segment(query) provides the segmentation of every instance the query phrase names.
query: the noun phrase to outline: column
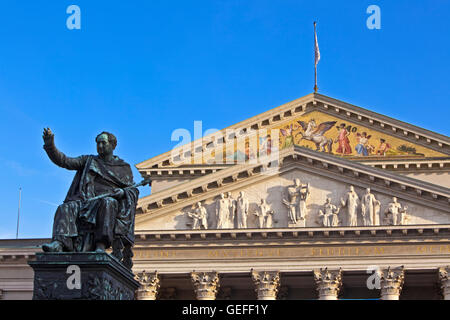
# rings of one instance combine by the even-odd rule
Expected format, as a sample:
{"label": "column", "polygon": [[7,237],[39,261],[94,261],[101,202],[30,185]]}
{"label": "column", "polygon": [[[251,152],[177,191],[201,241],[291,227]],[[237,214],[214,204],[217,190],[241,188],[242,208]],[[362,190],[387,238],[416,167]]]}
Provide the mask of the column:
{"label": "column", "polygon": [[140,282],[141,286],[137,291],[137,295],[136,296],[137,300],[156,300],[157,295],[160,287],[160,281],[159,276],[157,272],[152,273],[148,273],[144,271],[137,274],[136,279]]}
{"label": "column", "polygon": [[195,271],[191,273],[191,277],[196,295],[197,300],[215,300],[218,291],[219,285],[219,277],[217,272],[195,272]]}
{"label": "column", "polygon": [[381,300],[398,300],[404,283],[404,266],[391,269],[390,267],[380,270],[380,271]]}
{"label": "column", "polygon": [[443,267],[439,268],[440,287],[441,287],[443,298],[445,300],[450,300],[450,266],[445,266],[447,267]]}
{"label": "column", "polygon": [[257,294],[257,300],[276,300],[277,295],[280,284],[280,277],[278,271],[269,272],[263,271],[258,272],[252,270],[252,278],[255,285],[255,290]]}
{"label": "column", "polygon": [[342,269],[340,268],[337,270],[329,270],[326,268],[322,268],[319,270],[314,270],[314,277],[319,297],[319,300],[337,300],[342,284]]}
{"label": "column", "polygon": [[158,299],[163,300],[176,300],[177,298],[177,292],[176,288],[172,287],[168,287],[161,289],[161,291]]}

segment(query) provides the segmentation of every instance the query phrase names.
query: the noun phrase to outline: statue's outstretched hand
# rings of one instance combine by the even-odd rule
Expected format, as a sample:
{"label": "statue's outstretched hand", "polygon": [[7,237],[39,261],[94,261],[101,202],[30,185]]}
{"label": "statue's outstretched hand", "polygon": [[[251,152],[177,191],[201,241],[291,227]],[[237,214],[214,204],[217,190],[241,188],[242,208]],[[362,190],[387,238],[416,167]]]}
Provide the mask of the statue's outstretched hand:
{"label": "statue's outstretched hand", "polygon": [[54,143],[54,135],[51,130],[50,128],[44,128],[43,134],[43,138],[44,142],[46,145]]}

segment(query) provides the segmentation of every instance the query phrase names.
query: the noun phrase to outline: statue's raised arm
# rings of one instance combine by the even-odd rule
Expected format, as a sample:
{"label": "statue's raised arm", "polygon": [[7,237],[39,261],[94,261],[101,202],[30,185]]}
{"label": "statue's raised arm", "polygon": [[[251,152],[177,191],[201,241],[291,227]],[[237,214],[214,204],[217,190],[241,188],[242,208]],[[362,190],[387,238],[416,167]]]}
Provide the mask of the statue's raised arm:
{"label": "statue's raised arm", "polygon": [[54,135],[50,128],[44,128],[43,135],[44,144],[44,148],[48,156],[52,162],[61,167],[65,168],[69,170],[79,170],[84,167],[85,162],[87,157],[83,156],[74,158],[68,157],[63,153],[56,148],[54,141]]}

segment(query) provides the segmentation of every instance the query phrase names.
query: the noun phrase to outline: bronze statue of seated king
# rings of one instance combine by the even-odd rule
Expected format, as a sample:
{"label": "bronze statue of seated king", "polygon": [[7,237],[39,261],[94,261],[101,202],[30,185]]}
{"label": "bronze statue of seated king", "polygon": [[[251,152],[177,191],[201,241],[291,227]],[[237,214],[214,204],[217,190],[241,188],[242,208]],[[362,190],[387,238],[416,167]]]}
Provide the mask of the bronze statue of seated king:
{"label": "bronze statue of seated king", "polygon": [[113,154],[117,141],[116,137],[108,132],[102,132],[96,138],[98,155],[84,155],[73,158],[67,156],[56,148],[54,141],[54,133],[48,127],[43,131],[44,148],[51,161],[63,168],[76,171],[76,173],[63,204],[59,205],[55,214],[53,227],[52,242],[41,246],[44,252],[103,252],[112,246],[112,254],[126,266],[131,269],[132,247],[134,243],[134,227],[135,213],[139,192],[136,187],[149,183],[147,180],[135,186],[130,165]]}

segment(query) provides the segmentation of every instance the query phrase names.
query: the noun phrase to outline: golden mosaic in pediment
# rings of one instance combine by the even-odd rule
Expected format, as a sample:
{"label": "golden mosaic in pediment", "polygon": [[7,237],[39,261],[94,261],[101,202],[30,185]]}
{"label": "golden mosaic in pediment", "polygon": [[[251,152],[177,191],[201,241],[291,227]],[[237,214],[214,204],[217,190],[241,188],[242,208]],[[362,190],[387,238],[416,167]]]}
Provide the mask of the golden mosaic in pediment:
{"label": "golden mosaic in pediment", "polygon": [[321,112],[315,111],[297,118],[279,127],[280,131],[280,147],[283,148],[294,144],[313,149],[328,152],[331,150],[331,154],[348,157],[365,157],[372,158],[397,157],[412,157],[417,158],[440,157],[445,157],[446,155],[427,148],[375,130],[359,125],[350,121],[344,121],[340,119]]}
{"label": "golden mosaic in pediment", "polygon": [[246,162],[263,154],[269,154],[278,139],[279,150],[296,145],[356,160],[360,158],[372,159],[401,158],[408,158],[417,159],[435,157],[447,157],[447,155],[393,136],[355,123],[350,121],[346,121],[318,111],[313,112],[300,116],[288,122],[268,130],[259,130],[255,135],[242,139],[237,139],[233,146],[229,144],[220,146],[193,157],[191,164],[202,164],[225,163],[230,164]]}

